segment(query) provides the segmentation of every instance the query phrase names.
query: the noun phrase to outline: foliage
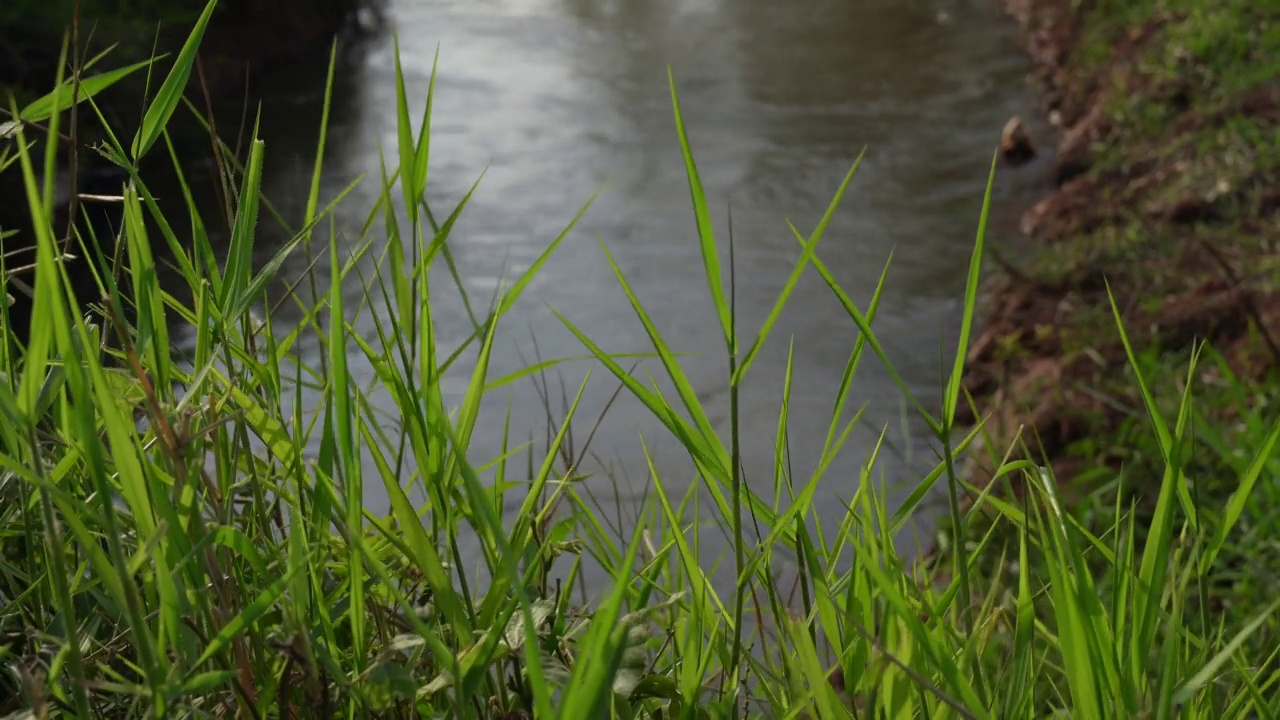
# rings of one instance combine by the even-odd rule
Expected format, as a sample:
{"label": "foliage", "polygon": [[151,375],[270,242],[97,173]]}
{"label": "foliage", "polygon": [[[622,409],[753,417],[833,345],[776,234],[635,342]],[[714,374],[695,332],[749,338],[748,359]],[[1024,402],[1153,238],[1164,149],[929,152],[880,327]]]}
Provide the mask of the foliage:
{"label": "foliage", "polygon": [[[1192,625],[1223,565],[1258,530],[1280,428],[1255,416],[1238,445],[1236,493],[1218,508],[1187,489],[1184,458],[1195,416],[1189,381],[1171,420],[1162,414],[1156,386],[1137,375],[1161,472],[1154,520],[1138,544],[1132,509],[1115,505],[1105,534],[1091,532],[1064,507],[1051,470],[1025,461],[1000,463],[994,482],[973,485],[961,463],[980,431],[955,431],[961,360],[952,369],[942,410],[931,412],[898,380],[899,389],[936,435],[943,457],[902,506],[891,509],[874,484],[874,452],[839,527],[822,527],[812,510],[826,469],[861,415],[846,402],[867,350],[892,370],[872,329],[884,280],[865,309],[856,306],[824,265],[816,249],[857,165],[810,236],[789,225],[800,251],[795,271],[758,334],[739,337],[731,279],[726,289],[716,237],[672,81],[672,98],[710,295],[721,322],[731,396],[753,379],[751,361],[803,271],[819,272],[860,334],[833,402],[826,448],[811,478],[787,472],[788,402],[780,408],[777,438],[742,438],[735,418],[729,439],[717,435],[680,364],[615,264],[619,285],[648,331],[656,362],[676,387],[676,398],[634,378],[613,355],[564,320],[597,362],[662,421],[695,461],[701,485],[680,498],[651,470],[653,494],[634,527],[617,537],[591,504],[573,460],[559,462],[578,405],[575,397],[545,454],[526,447],[528,474],[516,473],[512,447],[495,459],[475,459],[469,447],[481,402],[494,391],[556,366],[554,358],[507,377],[488,376],[495,328],[574,225],[550,242],[539,261],[496,296],[477,332],[457,349],[437,345],[428,272],[441,258],[469,195],[438,226],[425,200],[431,142],[430,99],[415,125],[398,71],[398,166],[378,176],[385,264],[374,279],[358,275],[356,259],[376,248],[371,229],[350,257],[325,225],[347,193],[321,200],[322,129],[306,213],[293,239],[262,266],[252,262],[265,145],[258,139],[240,164],[230,248],[218,259],[201,223],[180,230],[169,225],[135,164],[139,155],[165,151],[166,95],[153,102],[137,141],[114,137],[103,153],[131,174],[121,191],[123,230],[118,238],[84,238],[85,247],[99,246],[101,310],[84,317],[60,260],[47,183],[55,156],[32,157],[21,125],[15,151],[37,237],[34,324],[22,350],[0,356],[0,537],[0,647],[2,711],[52,716],[641,718],[784,717],[1276,717],[1277,645],[1256,648],[1249,639],[1274,628],[1275,602],[1255,613]],[[286,253],[327,254],[328,294],[293,330],[278,332],[261,301]],[[934,491],[946,491],[957,541],[935,557],[932,575],[897,552],[892,541]],[[700,562],[699,536],[710,522],[732,531],[735,588],[721,593]],[[747,488],[737,459],[742,442],[776,442],[778,464],[770,494]],[[353,354],[368,359],[399,420],[391,433],[346,364]],[[600,598],[581,604],[567,594],[587,561],[600,564],[613,580]],[[341,288],[359,282],[377,325],[376,338],[354,332]],[[981,264],[988,189],[969,273],[960,351],[967,345]],[[187,305],[162,290],[155,270],[161,250],[169,254],[195,298]],[[462,403],[447,408],[440,377],[468,355],[475,365]],[[328,345],[319,368],[298,363],[294,350],[314,330]],[[365,482],[382,486],[393,510],[380,518],[362,506]],[[795,558],[801,599],[791,603],[772,571]],[[484,577],[468,577],[460,537],[476,538]],[[195,333],[191,357],[177,357],[171,340],[181,322]],[[323,392],[319,408],[305,408],[294,389],[306,384]],[[1012,478],[1022,481],[1023,495],[993,491]],[[988,510],[998,519],[967,543]],[[491,486],[478,479],[486,466],[496,470]],[[498,507],[521,508],[505,523]],[[713,520],[696,505],[705,492]],[[1132,369],[1143,367],[1125,339]]]}

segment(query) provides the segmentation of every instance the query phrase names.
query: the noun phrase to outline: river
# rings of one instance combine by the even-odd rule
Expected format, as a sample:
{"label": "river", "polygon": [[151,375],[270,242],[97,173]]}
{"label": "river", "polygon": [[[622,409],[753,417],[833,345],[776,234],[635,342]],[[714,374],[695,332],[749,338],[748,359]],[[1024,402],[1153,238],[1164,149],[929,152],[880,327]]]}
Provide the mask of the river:
{"label": "river", "polygon": [[[389,32],[397,32],[413,118],[419,117],[437,50],[439,55],[427,197],[441,217],[486,173],[450,240],[466,289],[482,313],[502,274],[524,271],[598,189],[601,193],[580,224],[534,281],[499,332],[490,377],[514,373],[534,358],[533,336],[544,358],[586,353],[550,309],[557,309],[609,352],[644,352],[652,349],[598,242],[603,241],[674,351],[721,433],[728,436],[725,352],[707,290],[667,83],[668,64],[679,88],[683,113],[722,245],[732,210],[740,331],[750,343],[800,254],[785,221],[809,234],[860,151],[866,158],[818,250],[821,258],[857,304],[864,307],[891,252],[893,259],[875,328],[891,360],[919,398],[937,408],[957,340],[964,284],[992,152],[1007,117],[1028,111],[1033,100],[1016,26],[989,0],[391,0]],[[800,483],[813,471],[857,330],[816,272],[808,270],[745,382],[740,405],[747,481],[768,495],[773,481],[774,443],[789,341],[794,340],[794,377],[789,411],[794,474]],[[390,34],[349,57],[339,72],[321,200],[331,197],[361,173],[369,174],[336,218],[339,231],[353,239],[377,195],[380,146],[396,164],[394,54]],[[910,414],[886,372],[868,351],[849,399],[850,411],[865,404],[865,415],[821,487],[819,505],[828,523],[837,520],[882,429],[887,434],[873,477],[891,485],[895,503],[936,460],[923,423]],[[584,468],[592,494],[625,521],[638,510],[650,484],[640,441],[642,435],[669,493],[680,497],[695,479],[688,456],[636,400],[624,394],[599,424]],[[320,108],[323,67],[310,74],[269,77],[262,133],[268,150],[266,193],[293,218],[301,217]],[[472,444],[472,461],[480,465],[499,454],[509,398],[513,439],[545,440],[547,419],[533,382],[525,381],[488,398]],[[579,448],[617,384],[600,365],[583,361],[559,367],[571,398],[588,369],[593,375],[573,429]],[[433,308],[439,345],[448,353],[472,331],[465,307],[442,274]],[[997,183],[997,244],[1024,203],[1025,191],[1004,172]],[[386,512],[387,498],[370,465],[365,498],[373,512]],[[361,386],[373,384],[372,368],[353,353],[350,370]],[[719,533],[703,533],[703,551],[713,558],[728,548]],[[450,402],[460,401],[465,371],[449,381]],[[353,308],[362,298],[354,281],[345,302]],[[374,338],[366,312],[356,329]],[[643,367],[661,378],[661,364],[647,361]],[[276,324],[297,319],[285,306]],[[282,269],[292,280],[301,260]]]}

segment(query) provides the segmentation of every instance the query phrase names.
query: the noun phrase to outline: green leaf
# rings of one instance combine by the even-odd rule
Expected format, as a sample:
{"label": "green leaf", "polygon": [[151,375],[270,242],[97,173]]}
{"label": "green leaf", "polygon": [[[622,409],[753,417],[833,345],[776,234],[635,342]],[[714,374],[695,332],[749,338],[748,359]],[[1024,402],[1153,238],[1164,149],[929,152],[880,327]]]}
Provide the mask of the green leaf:
{"label": "green leaf", "polygon": [[982,262],[984,242],[991,205],[992,190],[994,186],[997,156],[993,154],[986,190],[983,201],[975,244],[966,281],[964,304],[964,312],[953,369],[949,379],[944,400],[943,423],[949,427],[954,420],[959,398],[974,316],[977,306],[977,293]]}
{"label": "green leaf", "polygon": [[215,671],[203,672],[192,676],[182,685],[182,693],[193,696],[203,695],[212,691],[219,686],[234,679],[238,673],[234,670]]}
{"label": "green leaf", "polygon": [[93,97],[140,69],[148,66],[166,56],[162,55],[151,59],[95,75],[81,78],[77,90],[74,77],[65,81],[50,93],[30,103],[20,111],[19,118],[27,123],[44,121],[56,113],[64,111],[73,105]]}
{"label": "green leaf", "polygon": [[724,339],[732,355],[734,351],[732,325],[729,307],[725,295],[713,229],[705,194],[691,149],[679,104],[673,73],[668,67],[669,83],[676,124],[685,164],[689,187],[694,209],[707,282],[721,325]]}
{"label": "green leaf", "polygon": [[132,144],[131,150],[134,161],[140,160],[161,136],[169,120],[179,104],[183,95],[195,61],[197,51],[210,18],[219,0],[209,0],[187,39],[167,77],[147,111]]}
{"label": "green leaf", "polygon": [[731,385],[738,385],[752,363],[776,322],[804,271],[808,267],[818,242],[824,234],[850,183],[854,177],[865,155],[865,148],[859,155],[845,176],[818,225],[807,242],[802,243],[802,253],[787,282],[775,302],[774,306],[744,358],[734,373],[730,381]]}
{"label": "green leaf", "polygon": [[[231,320],[234,316],[229,315],[233,308],[244,304],[236,302],[243,298],[251,283],[254,241],[255,241],[261,190],[264,143],[255,137],[251,147],[248,167],[245,171],[229,249],[227,255],[223,286],[219,304],[224,316]],[[293,242],[285,246],[291,250]]]}
{"label": "green leaf", "polygon": [[1276,600],[1268,607],[1237,633],[1235,637],[1194,676],[1183,685],[1174,695],[1173,701],[1179,704],[1184,703],[1192,697],[1196,691],[1208,683],[1218,670],[1240,647],[1280,606],[1280,600]]}
{"label": "green leaf", "polygon": [[668,676],[652,675],[647,675],[638,682],[632,691],[629,699],[634,702],[649,698],[662,698],[670,700],[675,700],[679,698],[679,689],[674,679]]}
{"label": "green leaf", "polygon": [[558,235],[529,267],[517,282],[513,284],[504,297],[497,311],[498,316],[506,315],[511,308],[542,267],[570,233],[594,202],[597,195],[593,194],[579,210],[570,222]]}
{"label": "green leaf", "polygon": [[1241,479],[1237,488],[1231,495],[1222,518],[1209,545],[1201,559],[1202,572],[1207,572],[1225,543],[1227,536],[1239,520],[1244,511],[1245,505],[1252,491],[1272,457],[1273,452],[1280,438],[1280,422],[1277,422]]}
{"label": "green leaf", "polygon": [[295,569],[289,574],[280,578],[263,590],[253,602],[248,605],[218,631],[192,667],[198,667],[220,652],[238,636],[242,634],[270,609],[282,595],[288,583],[292,578],[292,574],[299,571],[301,567]]}

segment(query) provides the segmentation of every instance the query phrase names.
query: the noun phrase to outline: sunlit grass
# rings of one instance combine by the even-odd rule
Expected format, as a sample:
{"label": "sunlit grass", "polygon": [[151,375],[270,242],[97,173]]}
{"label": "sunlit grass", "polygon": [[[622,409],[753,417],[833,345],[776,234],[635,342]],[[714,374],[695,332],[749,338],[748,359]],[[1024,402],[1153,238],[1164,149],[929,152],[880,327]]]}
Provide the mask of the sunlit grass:
{"label": "sunlit grass", "polygon": [[[718,240],[671,82],[676,134],[684,157],[709,295],[721,324],[733,422],[727,439],[715,431],[679,359],[617,265],[612,269],[653,345],[648,357],[676,389],[669,397],[560,315],[602,369],[645,405],[690,455],[701,483],[679,497],[648,457],[650,492],[633,525],[614,533],[589,494],[568,444],[585,378],[541,453],[504,447],[503,458],[476,458],[470,446],[485,396],[554,366],[556,358],[502,379],[488,374],[496,328],[573,226],[553,240],[530,270],[496,294],[461,348],[437,345],[430,271],[448,255],[450,233],[470,194],[438,225],[427,203],[432,91],[416,125],[397,64],[397,166],[372,179],[383,191],[355,250],[328,227],[346,191],[320,205],[323,152],[318,152],[301,227],[271,262],[253,265],[266,145],[255,137],[240,167],[229,248],[219,256],[202,224],[173,228],[135,166],[138,158],[161,147],[182,81],[166,82],[129,146],[113,140],[104,153],[131,173],[123,189],[122,282],[102,267],[102,317],[86,321],[59,259],[48,179],[43,188],[22,126],[15,151],[36,235],[35,319],[24,349],[4,356],[0,432],[0,663],[0,711],[83,717],[766,717],[771,718],[1276,717],[1279,650],[1248,642],[1265,629],[1274,637],[1274,605],[1205,623],[1210,581],[1261,512],[1255,494],[1271,493],[1278,426],[1252,417],[1234,495],[1219,508],[1189,490],[1183,463],[1195,413],[1188,381],[1172,423],[1161,416],[1160,388],[1138,373],[1163,471],[1152,523],[1139,534],[1131,509],[1116,501],[1108,532],[1099,534],[1072,516],[1048,467],[995,454],[995,478],[967,477],[960,462],[981,430],[954,428],[962,364],[975,309],[990,189],[973,207],[979,228],[966,285],[964,328],[940,409],[927,409],[894,371],[873,329],[885,275],[864,310],[853,303],[820,259],[818,245],[858,166],[853,165],[812,234],[790,226],[799,249],[796,267],[767,320],[744,343],[737,322],[732,267],[720,268]],[[756,379],[750,369],[799,277],[817,271],[846,311],[857,340],[832,403],[824,451],[810,477],[788,473],[789,362],[776,438],[741,437],[736,391]],[[938,464],[896,508],[876,484],[876,447],[840,523],[824,528],[815,511],[828,468],[862,414],[847,403],[868,348],[945,449]],[[287,253],[329,259],[316,284],[318,302],[290,332],[277,332],[263,299]],[[927,564],[897,554],[894,542],[928,495],[947,491],[952,543]],[[722,594],[704,566],[698,539],[710,521],[732,533],[734,588]],[[755,491],[742,480],[742,443],[776,443],[774,487]],[[392,433],[347,365],[356,356],[368,363],[395,407]],[[153,239],[159,237],[195,300],[185,305],[160,287]],[[587,561],[601,565],[613,580],[585,605],[568,594]],[[343,287],[360,286],[377,332],[372,340],[354,331]],[[462,401],[449,407],[441,377],[464,356],[474,363]],[[312,332],[326,343],[322,363],[304,367],[293,351]],[[191,326],[192,358],[180,364],[171,349],[175,320]],[[392,510],[376,517],[361,501],[371,483],[386,492]],[[775,579],[775,566],[795,562],[798,600]],[[380,274],[366,278],[355,261],[368,251],[383,254]],[[186,78],[192,54],[183,51],[168,78]],[[302,406],[303,383],[321,390],[317,407]],[[462,535],[476,537],[481,556],[464,557]],[[53,178],[54,150],[45,150],[42,178]]]}

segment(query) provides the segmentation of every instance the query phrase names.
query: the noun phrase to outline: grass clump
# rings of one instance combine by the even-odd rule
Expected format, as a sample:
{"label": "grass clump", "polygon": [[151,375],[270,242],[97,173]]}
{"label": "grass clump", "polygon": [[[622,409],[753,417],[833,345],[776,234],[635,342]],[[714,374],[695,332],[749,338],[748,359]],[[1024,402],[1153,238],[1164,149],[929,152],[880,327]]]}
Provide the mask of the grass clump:
{"label": "grass clump", "polygon": [[[1057,188],[1024,217],[1024,228],[1041,243],[1026,269],[995,282],[988,322],[996,342],[971,356],[969,384],[990,419],[988,439],[998,447],[1014,444],[1013,458],[1050,459],[1076,522],[1097,538],[1117,535],[1117,507],[1131,512],[1135,547],[1150,546],[1149,530],[1157,529],[1170,457],[1179,465],[1179,502],[1187,523],[1178,542],[1199,544],[1232,523],[1241,542],[1220,544],[1189,587],[1183,621],[1198,637],[1250,622],[1276,596],[1271,571],[1278,561],[1273,539],[1280,527],[1267,499],[1275,492],[1278,367],[1275,185],[1280,176],[1280,56],[1275,53],[1280,6],[1273,2],[1068,2],[1036,0],[1019,8],[1063,132],[1056,159]],[[1278,624],[1264,621],[1245,643],[1247,655],[1267,658],[1280,643]],[[994,533],[1002,544],[1016,541],[999,512],[988,509],[967,530],[971,539]],[[1151,431],[1157,415],[1182,425],[1183,440],[1171,444]],[[1115,583],[1111,556],[1091,553],[1087,566],[1094,575]],[[1015,580],[1009,569],[990,564],[988,582]],[[1019,483],[999,483],[1005,497],[1020,492]],[[1115,332],[1118,323],[1133,335],[1127,340]]]}
{"label": "grass clump", "polygon": [[[468,445],[485,395],[554,364],[554,359],[511,377],[488,377],[496,326],[571,228],[550,243],[541,259],[494,298],[475,334],[456,349],[436,345],[429,271],[448,251],[449,234],[466,198],[437,226],[425,199],[430,151],[430,97],[416,125],[398,72],[399,141],[366,233],[350,257],[326,224],[346,193],[320,198],[323,129],[305,216],[292,240],[265,265],[252,261],[265,145],[257,139],[238,168],[230,246],[219,258],[202,222],[175,229],[135,166],[142,156],[168,149],[164,129],[183,83],[166,84],[135,138],[112,139],[101,152],[131,175],[121,189],[123,227],[97,254],[100,302],[89,314],[73,296],[52,218],[50,186],[36,180],[53,176],[56,146],[34,158],[19,125],[16,157],[35,234],[33,331],[0,360],[0,539],[0,665],[0,712],[39,717],[490,717],[494,718],[949,717],[1273,717],[1280,713],[1274,652],[1248,644],[1276,609],[1194,628],[1191,600],[1240,539],[1280,430],[1268,425],[1245,451],[1236,495],[1211,513],[1188,494],[1183,469],[1193,395],[1184,390],[1170,423],[1152,387],[1139,379],[1163,462],[1154,521],[1138,545],[1132,510],[1116,505],[1108,535],[1091,534],[1068,512],[1050,469],[1021,460],[999,463],[996,478],[1021,478],[1027,492],[1000,497],[965,482],[963,459],[977,434],[954,426],[981,262],[988,191],[968,278],[966,321],[941,408],[928,408],[899,380],[900,390],[937,436],[941,460],[900,507],[890,508],[874,483],[874,451],[838,527],[822,527],[813,509],[828,466],[861,414],[847,407],[848,392],[868,351],[892,371],[873,330],[883,281],[865,310],[849,300],[816,249],[857,165],[810,236],[793,227],[800,258],[769,319],[755,336],[739,336],[731,271],[726,275],[672,82],[672,97],[711,298],[720,318],[731,398],[751,376],[752,361],[802,272],[817,271],[843,305],[858,339],[833,402],[826,449],[812,477],[791,477],[786,470],[788,404],[782,403],[776,439],[741,438],[734,420],[728,439],[715,433],[672,348],[614,267],[676,396],[634,379],[616,357],[564,320],[604,369],[656,414],[694,460],[702,484],[680,498],[651,470],[652,496],[635,525],[617,537],[591,506],[573,460],[561,462],[576,398],[544,454],[529,449],[528,473],[516,474],[507,458],[475,458]],[[942,549],[932,573],[895,550],[894,539],[935,491],[947,493],[952,523],[965,538],[977,512],[992,508],[1017,541],[1001,547],[993,533]],[[261,299],[287,252],[327,259],[327,293],[290,332],[277,331]],[[703,567],[698,538],[708,522],[732,530],[734,587],[721,592]],[[746,486],[738,459],[742,442],[773,441],[779,450],[775,486],[768,494]],[[352,355],[365,357],[396,406],[392,432],[346,365]],[[353,332],[341,287],[359,282],[378,329],[372,339]],[[598,597],[576,602],[566,591],[589,561],[612,578]],[[466,357],[474,364],[461,404],[447,407],[440,377]],[[192,293],[188,304],[162,289],[156,269],[163,250]],[[327,344],[323,364],[306,368],[292,352],[312,332]],[[380,484],[392,503],[388,516],[375,516],[361,504],[366,483]],[[357,275],[355,259],[384,246],[382,272],[372,279]],[[196,338],[190,357],[177,357],[172,342],[180,323]],[[794,562],[799,599],[791,600],[774,571]],[[318,408],[301,406],[303,384],[322,391]],[[476,538],[479,558],[461,552],[463,535]],[[1012,583],[983,569],[1015,565]]]}

